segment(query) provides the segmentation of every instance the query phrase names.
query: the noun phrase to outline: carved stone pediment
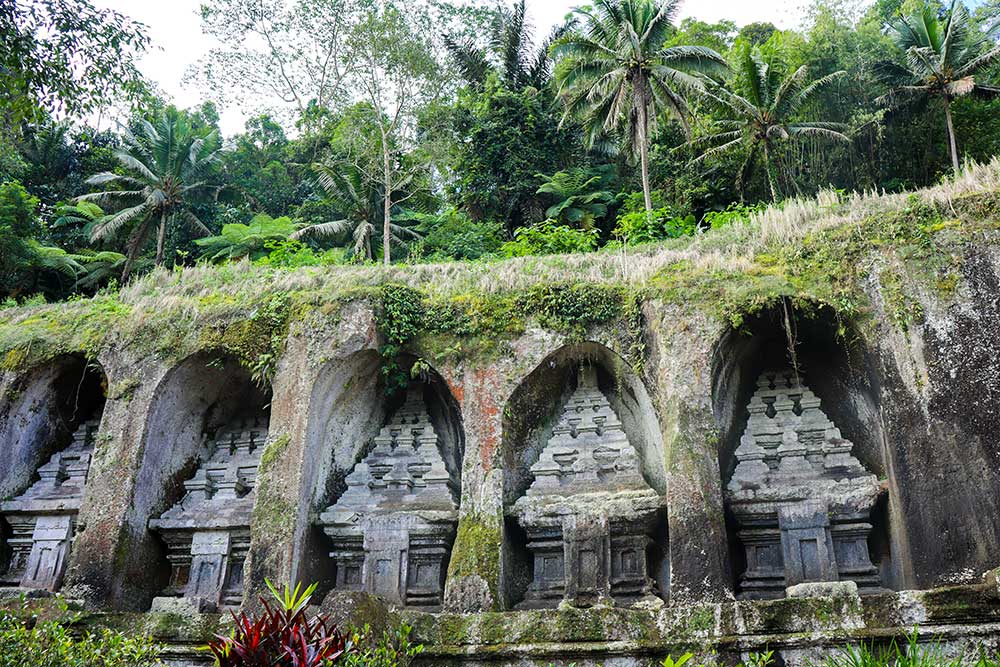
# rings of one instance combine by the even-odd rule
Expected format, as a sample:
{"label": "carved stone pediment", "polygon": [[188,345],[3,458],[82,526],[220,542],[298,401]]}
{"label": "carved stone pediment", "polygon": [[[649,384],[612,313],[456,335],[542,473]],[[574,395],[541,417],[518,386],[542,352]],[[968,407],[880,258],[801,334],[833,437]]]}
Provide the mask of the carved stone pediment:
{"label": "carved stone pediment", "polygon": [[662,500],[643,478],[640,460],[608,398],[599,390],[594,368],[581,368],[578,386],[565,405],[551,437],[531,470],[533,482],[510,510],[526,533],[533,560],[533,579],[519,608],[552,608],[564,600],[581,606],[603,602],[627,604],[653,593],[655,586],[648,573],[647,552],[657,513],[662,507]]}
{"label": "carved stone pediment", "polygon": [[174,609],[171,598],[187,598],[200,610],[212,610],[221,607],[235,607],[242,603],[244,565],[249,546],[249,529],[258,467],[268,434],[268,420],[265,414],[237,421],[220,430],[212,442],[210,455],[199,467],[192,478],[184,482],[185,493],[182,499],[158,517],[149,521],[149,527],[160,535],[166,544],[171,568],[170,584],[154,602],[154,609]]}
{"label": "carved stone pediment", "polygon": [[342,590],[360,590],[379,595],[396,605],[429,610],[439,609],[442,603],[444,577],[458,519],[455,485],[441,455],[439,439],[422,398],[422,386],[416,385],[408,390],[405,402],[374,439],[374,447],[354,468],[346,478],[347,489],[334,504],[321,513],[319,522],[333,545],[330,555],[336,566],[336,588]]}
{"label": "carved stone pediment", "polygon": [[11,500],[0,503],[0,511],[10,526],[10,534],[6,539],[12,553],[7,570],[0,579],[0,583],[6,586],[55,591],[60,587],[72,541],[75,525],[94,449],[99,421],[86,421],[78,427],[69,446],[54,455],[37,470],[38,479],[22,494]]}
{"label": "carved stone pediment", "polygon": [[853,446],[821,409],[819,399],[792,370],[763,372],[748,406],[748,422],[735,454],[737,465],[726,488],[726,501],[738,523],[748,565],[741,579],[742,595],[753,598],[782,597],[786,587],[808,582],[854,580],[862,593],[880,592],[879,572],[868,556],[867,537],[871,531],[870,512],[884,490],[877,479],[852,454]]}

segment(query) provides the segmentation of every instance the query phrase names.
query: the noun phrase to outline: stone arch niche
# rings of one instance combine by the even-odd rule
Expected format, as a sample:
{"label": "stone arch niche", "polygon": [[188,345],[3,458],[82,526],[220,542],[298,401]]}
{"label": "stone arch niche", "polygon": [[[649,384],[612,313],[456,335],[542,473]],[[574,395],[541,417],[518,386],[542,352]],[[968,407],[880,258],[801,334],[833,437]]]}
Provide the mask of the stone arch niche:
{"label": "stone arch niche", "polygon": [[[303,489],[311,495],[302,504],[310,508],[300,580],[320,581],[321,593],[368,593],[381,596],[394,606],[433,611],[441,608],[446,573],[458,519],[461,467],[465,439],[460,408],[443,378],[421,361],[419,377],[412,379],[407,389],[387,398],[382,378],[380,357],[373,351],[363,351],[328,365],[314,389],[308,435],[310,468]],[[407,373],[418,360],[404,355],[399,364]]]}
{"label": "stone arch niche", "polygon": [[504,409],[502,446],[505,514],[502,565],[503,602],[506,608],[526,609],[553,608],[564,602],[582,607],[604,602],[624,605],[668,595],[670,578],[665,494],[667,485],[662,435],[656,414],[645,387],[618,355],[600,344],[590,342],[563,347],[543,360],[516,388]]}
{"label": "stone arch niche", "polygon": [[890,506],[878,398],[877,366],[852,332],[837,336],[843,325],[829,308],[817,307],[806,314],[782,304],[746,319],[740,330],[728,330],[715,347],[713,362],[713,409],[721,431],[719,450],[734,587],[740,597],[755,599],[774,598],[856,586],[862,595],[901,587],[899,538],[890,531]]}
{"label": "stone arch niche", "polygon": [[57,359],[24,381],[21,393],[0,418],[0,442],[4,443],[0,457],[0,527],[3,549],[0,564],[0,587],[55,591],[60,587],[71,547],[80,506],[106,398],[107,380],[100,366],[76,354]]}
{"label": "stone arch niche", "polygon": [[153,599],[153,611],[199,612],[238,607],[243,597],[243,570],[249,545],[249,530],[257,469],[267,439],[271,391],[254,383],[248,371],[232,357],[205,352],[193,355],[168,372],[155,391],[145,430],[142,457],[128,519],[136,535],[131,564],[143,570],[142,577],[125,584],[139,605]]}

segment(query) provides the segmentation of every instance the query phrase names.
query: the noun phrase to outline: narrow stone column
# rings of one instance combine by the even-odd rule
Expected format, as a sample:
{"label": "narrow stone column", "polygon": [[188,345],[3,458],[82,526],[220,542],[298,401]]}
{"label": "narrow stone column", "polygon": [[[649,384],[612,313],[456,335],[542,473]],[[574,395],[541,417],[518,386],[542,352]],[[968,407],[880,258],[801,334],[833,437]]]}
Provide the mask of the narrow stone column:
{"label": "narrow stone column", "polygon": [[711,408],[711,376],[712,344],[718,333],[717,328],[702,316],[658,303],[650,303],[643,308],[647,322],[648,384],[657,388],[653,398],[663,429],[666,471],[671,582],[670,593],[672,601],[719,601],[732,598],[720,468],[718,456],[718,429]]}
{"label": "narrow stone column", "polygon": [[63,592],[68,598],[78,598],[93,606],[142,611],[148,602],[139,584],[150,580],[149,564],[158,556],[150,551],[150,540],[145,539],[147,517],[131,517],[129,511],[135,496],[138,470],[143,458],[143,442],[147,420],[157,387],[168,371],[165,365],[153,359],[142,358],[128,350],[106,350],[99,359],[107,377],[109,390],[77,521],[77,531],[69,559]]}
{"label": "narrow stone column", "polygon": [[501,567],[503,543],[503,484],[502,471],[499,467],[503,408],[510,389],[503,370],[494,363],[482,366],[467,368],[462,374],[444,374],[454,396],[460,401],[465,431],[465,452],[462,474],[462,488],[458,529],[450,560],[445,592],[445,610],[468,613],[501,609]]}
{"label": "narrow stone column", "polygon": [[295,552],[298,537],[306,528],[301,525],[308,503],[302,486],[311,391],[319,371],[309,366],[305,339],[292,337],[272,381],[272,397],[268,442],[263,451],[258,469],[256,496],[251,517],[250,546],[244,578],[244,604],[255,605],[258,597],[267,595],[267,580],[279,587],[286,583],[295,583],[297,579]]}

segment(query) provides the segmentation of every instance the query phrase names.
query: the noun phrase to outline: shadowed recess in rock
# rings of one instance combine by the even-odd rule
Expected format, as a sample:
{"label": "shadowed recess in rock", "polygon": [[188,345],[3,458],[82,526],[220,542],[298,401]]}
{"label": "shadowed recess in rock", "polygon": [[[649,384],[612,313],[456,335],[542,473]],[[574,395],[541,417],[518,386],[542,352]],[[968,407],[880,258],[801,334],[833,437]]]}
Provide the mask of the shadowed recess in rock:
{"label": "shadowed recess in rock", "polygon": [[597,364],[579,361],[575,375],[562,375],[571,393],[557,404],[558,415],[551,426],[532,429],[548,436],[535,461],[527,468],[531,484],[507,509],[507,594],[518,609],[553,608],[565,602],[579,607],[600,604],[630,605],[640,601],[658,603],[669,587],[664,499],[646,480],[643,462],[616,408],[599,384]]}
{"label": "shadowed recess in rock", "polygon": [[271,392],[253,382],[248,371],[233,358],[202,352],[183,361],[166,374],[155,391],[145,428],[142,461],[128,518],[129,528],[135,536],[128,552],[129,569],[122,574],[142,572],[142,576],[127,576],[118,581],[120,595],[146,607],[159,594],[158,609],[171,599],[183,609],[214,609],[221,605],[236,605],[242,600],[242,561],[246,552],[250,510],[257,465],[266,439]]}
{"label": "shadowed recess in rock", "polygon": [[3,540],[3,561],[0,565],[0,586],[25,590],[55,591],[60,588],[67,563],[105,400],[107,382],[100,367],[79,357],[65,357],[54,362],[31,381],[16,409],[7,415],[4,457],[8,459],[3,469],[3,483],[10,490],[19,492],[0,503],[0,536]]}

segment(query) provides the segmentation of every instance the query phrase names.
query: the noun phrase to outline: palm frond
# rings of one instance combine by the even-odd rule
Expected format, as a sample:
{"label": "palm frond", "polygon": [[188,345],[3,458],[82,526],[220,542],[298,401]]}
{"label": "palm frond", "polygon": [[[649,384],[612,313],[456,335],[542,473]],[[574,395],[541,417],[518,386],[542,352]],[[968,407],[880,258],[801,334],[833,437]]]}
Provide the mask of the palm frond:
{"label": "palm frond", "polygon": [[787,130],[788,134],[794,137],[805,136],[843,142],[849,142],[851,139],[841,132],[817,124],[801,123],[787,126]]}
{"label": "palm frond", "polygon": [[476,46],[471,39],[464,42],[457,42],[450,36],[445,36],[444,44],[459,72],[465,81],[471,85],[478,86],[484,85],[491,69],[489,62],[484,51]]}
{"label": "palm frond", "polygon": [[91,236],[91,240],[95,242],[114,237],[127,225],[131,222],[144,216],[149,217],[150,209],[148,203],[144,202],[139,205],[121,210],[114,214],[106,216],[99,221],[94,227]]}
{"label": "palm frond", "polygon": [[962,78],[973,75],[980,71],[988,68],[1000,62],[1000,45],[997,45],[980,55],[971,59],[956,69],[955,76]]}
{"label": "palm frond", "polygon": [[344,219],[324,223],[320,223],[307,226],[295,232],[288,237],[296,241],[305,238],[322,238],[339,236],[351,231],[354,231],[368,222],[363,221],[359,223]]}
{"label": "palm frond", "polygon": [[159,177],[153,173],[149,166],[147,166],[139,156],[123,149],[119,149],[114,152],[115,158],[127,169],[139,173],[144,181],[148,184],[159,182]]}
{"label": "palm frond", "polygon": [[199,233],[203,235],[211,235],[211,231],[193,212],[186,208],[184,208],[175,212],[175,216],[181,221],[188,225],[194,233]]}
{"label": "palm frond", "polygon": [[798,94],[796,101],[789,110],[790,113],[794,113],[811,99],[816,93],[847,75],[845,70],[839,70],[823,76],[804,87]]}

